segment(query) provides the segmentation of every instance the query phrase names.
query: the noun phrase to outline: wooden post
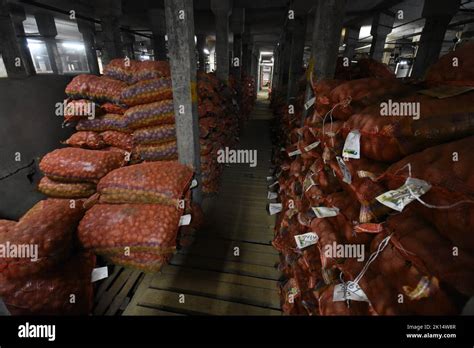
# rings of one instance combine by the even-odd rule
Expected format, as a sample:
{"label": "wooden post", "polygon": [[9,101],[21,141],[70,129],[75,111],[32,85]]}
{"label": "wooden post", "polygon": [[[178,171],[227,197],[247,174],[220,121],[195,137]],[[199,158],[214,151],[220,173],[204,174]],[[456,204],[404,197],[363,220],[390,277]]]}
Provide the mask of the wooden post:
{"label": "wooden post", "polygon": [[193,200],[200,203],[202,199],[201,190],[201,177],[199,131],[199,118],[197,108],[196,65],[194,30],[193,4],[192,0],[165,0],[165,12],[167,33],[173,91],[173,97],[176,125],[177,140],[179,159],[181,163],[193,166],[195,173],[195,177],[198,182],[198,187],[193,189]]}

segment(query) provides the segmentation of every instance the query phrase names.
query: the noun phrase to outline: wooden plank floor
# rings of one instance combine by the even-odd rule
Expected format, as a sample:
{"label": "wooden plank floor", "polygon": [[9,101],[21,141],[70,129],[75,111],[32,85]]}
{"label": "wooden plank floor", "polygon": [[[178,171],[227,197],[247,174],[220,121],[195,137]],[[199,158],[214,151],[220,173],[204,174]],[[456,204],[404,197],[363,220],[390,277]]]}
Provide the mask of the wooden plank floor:
{"label": "wooden plank floor", "polygon": [[280,275],[276,267],[278,260],[278,254],[270,244],[273,236],[274,217],[269,216],[267,212],[267,176],[269,172],[271,146],[269,137],[268,120],[270,113],[267,102],[259,101],[251,118],[242,133],[238,148],[257,150],[257,167],[252,168],[247,164],[230,165],[226,167],[223,174],[220,193],[213,198],[207,213],[207,226],[195,234],[193,244],[187,248],[179,250],[168,265],[160,273],[145,275],[123,315],[281,315],[277,284]]}

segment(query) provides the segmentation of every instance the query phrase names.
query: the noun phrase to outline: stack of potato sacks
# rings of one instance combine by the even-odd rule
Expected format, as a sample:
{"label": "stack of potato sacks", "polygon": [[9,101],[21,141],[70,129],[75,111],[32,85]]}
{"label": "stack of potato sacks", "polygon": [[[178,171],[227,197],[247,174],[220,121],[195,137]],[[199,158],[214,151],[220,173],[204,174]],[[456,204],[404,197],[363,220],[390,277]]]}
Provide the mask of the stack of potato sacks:
{"label": "stack of potato sacks", "polygon": [[83,202],[79,200],[55,199],[50,198],[39,202],[34,206],[18,221],[0,220],[0,244],[2,248],[2,256],[0,260],[0,296],[9,311],[13,315],[89,315],[93,302],[93,289],[91,281],[92,271],[95,265],[95,257],[92,253],[81,251],[77,243],[77,239],[75,234],[76,228],[84,213],[82,206]]}
{"label": "stack of potato sacks", "polygon": [[236,143],[239,129],[239,117],[235,90],[226,85],[218,80],[214,74],[198,73],[198,81],[197,85],[198,99],[198,108],[200,132],[201,157],[202,189],[204,193],[214,193],[218,191],[219,181],[223,168],[223,164],[217,162],[218,155],[218,151],[227,147],[231,147]]}
{"label": "stack of potato sacks", "polygon": [[[464,44],[429,68],[425,81],[415,84],[403,84],[394,78],[377,75],[384,69],[374,68],[375,77],[366,77],[348,81],[320,81],[313,86],[316,97],[313,115],[300,127],[284,121],[278,133],[282,148],[277,148],[275,177],[278,184],[271,186],[278,191],[283,210],[278,214],[273,246],[281,252],[280,269],[287,279],[281,283],[282,308],[286,314],[307,315],[439,315],[459,314],[469,297],[474,296],[474,238],[471,232],[474,227],[474,156],[470,150],[474,145],[474,93],[468,89],[474,86],[474,44]],[[402,116],[384,116],[389,101],[394,102],[417,102],[420,108],[419,114],[413,110]],[[460,63],[453,66],[454,57]]]}
{"label": "stack of potato sacks", "polygon": [[190,186],[193,175],[192,169],[175,161],[159,161],[157,162],[146,162],[125,167],[112,171],[100,180],[97,187],[97,193],[89,203],[94,204],[86,213],[79,226],[78,231],[79,240],[84,248],[104,257],[111,263],[136,268],[143,271],[154,272],[159,271],[164,264],[168,262],[175,251],[180,225],[190,225],[192,209],[197,213],[193,226],[199,223],[200,212],[198,206],[192,206],[190,200]]}
{"label": "stack of potato sacks", "polygon": [[253,77],[247,75],[242,76],[241,106],[241,110],[242,116],[246,121],[253,109],[255,103],[256,97],[256,92],[255,81]]}

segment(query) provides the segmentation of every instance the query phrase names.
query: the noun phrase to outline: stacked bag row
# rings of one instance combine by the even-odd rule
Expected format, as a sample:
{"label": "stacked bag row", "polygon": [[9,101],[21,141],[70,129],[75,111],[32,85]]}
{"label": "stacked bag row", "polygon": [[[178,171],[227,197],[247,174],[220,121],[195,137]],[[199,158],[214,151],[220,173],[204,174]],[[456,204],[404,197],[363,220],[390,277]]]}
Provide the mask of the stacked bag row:
{"label": "stacked bag row", "polygon": [[[319,81],[312,86],[316,96],[313,115],[305,119],[304,125],[291,119],[301,120],[302,102],[296,107],[296,115],[289,114],[281,104],[275,110],[281,121],[274,134],[282,147],[275,150],[275,184],[271,187],[278,192],[282,210],[278,215],[273,246],[281,252],[280,269],[286,278],[279,286],[284,313],[296,315],[449,315],[461,313],[464,305],[474,292],[474,241],[472,237],[474,200],[474,158],[469,150],[474,144],[473,93],[467,87],[472,86],[474,44],[465,44],[441,59],[429,69],[425,81],[417,83],[401,83],[373,64],[374,72],[350,81],[332,80]],[[400,116],[385,116],[380,110],[388,101],[419,106],[419,113]],[[450,65],[454,57],[459,59],[459,66]]]}

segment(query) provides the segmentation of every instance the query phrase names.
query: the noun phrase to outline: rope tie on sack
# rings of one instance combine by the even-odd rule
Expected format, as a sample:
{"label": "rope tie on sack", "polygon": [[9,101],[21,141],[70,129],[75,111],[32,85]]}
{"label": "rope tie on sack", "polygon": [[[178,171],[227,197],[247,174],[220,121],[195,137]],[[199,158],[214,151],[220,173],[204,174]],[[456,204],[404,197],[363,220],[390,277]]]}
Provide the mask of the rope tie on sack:
{"label": "rope tie on sack", "polygon": [[[412,190],[408,185],[407,188],[409,192],[410,192],[411,196],[423,205],[428,208],[437,209],[450,209],[459,205],[463,204],[467,204],[469,203],[473,204],[474,202],[473,200],[463,200],[447,205],[436,205],[430,204],[424,201],[412,191]],[[408,172],[409,178],[412,178],[411,163],[409,163],[397,170],[394,174],[396,174],[400,171],[406,168],[408,168]]]}
{"label": "rope tie on sack", "polygon": [[[336,107],[340,106],[344,108],[350,105],[352,99],[350,96],[344,100],[340,102],[335,104],[325,115],[323,118],[322,123],[322,127],[323,137],[326,133],[324,129],[326,119],[329,115],[330,119],[330,133],[333,133],[333,111],[334,111]],[[333,143],[333,147],[334,145],[334,139],[332,139]]]}

